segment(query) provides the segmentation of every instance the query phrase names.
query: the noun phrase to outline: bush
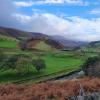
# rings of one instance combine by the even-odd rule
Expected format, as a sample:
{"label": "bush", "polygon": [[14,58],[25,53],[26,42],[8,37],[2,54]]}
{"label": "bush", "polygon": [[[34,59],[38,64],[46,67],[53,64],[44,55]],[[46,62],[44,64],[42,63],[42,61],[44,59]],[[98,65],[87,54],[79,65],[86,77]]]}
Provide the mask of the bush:
{"label": "bush", "polygon": [[100,57],[98,56],[96,57],[92,57],[88,58],[86,62],[83,64],[82,69],[85,73],[87,75],[92,76],[96,76],[97,75],[98,77],[99,73],[98,75],[99,71],[100,64],[99,66],[100,61]]}
{"label": "bush", "polygon": [[100,61],[100,57],[98,56],[94,57],[92,57],[88,58],[86,62],[84,63],[82,67],[83,69],[89,67],[87,66],[93,65],[97,62]]}
{"label": "bush", "polygon": [[45,61],[42,59],[35,59],[37,60],[33,60],[33,65],[36,69],[38,72],[42,69],[45,69],[46,67]]}

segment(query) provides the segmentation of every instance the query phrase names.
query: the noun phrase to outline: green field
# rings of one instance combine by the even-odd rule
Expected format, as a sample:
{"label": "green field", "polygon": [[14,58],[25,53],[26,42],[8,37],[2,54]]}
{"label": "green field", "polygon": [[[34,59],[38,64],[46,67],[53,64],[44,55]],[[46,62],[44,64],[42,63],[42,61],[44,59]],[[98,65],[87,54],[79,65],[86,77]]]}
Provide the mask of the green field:
{"label": "green field", "polygon": [[17,48],[17,41],[11,40],[0,40],[0,48]]}
{"label": "green field", "polygon": [[[80,69],[80,65],[82,65],[88,57],[97,55],[97,53],[85,53],[84,56],[81,52],[77,51],[55,51],[49,52],[51,51],[43,52],[38,52],[34,51],[36,52],[30,51],[22,51],[17,47],[18,43],[17,41],[7,40],[4,40],[0,41],[0,49],[3,49],[3,51],[5,54],[10,56],[14,54],[25,54],[29,55],[34,59],[35,59],[39,57],[43,59],[44,59],[44,60],[46,64],[46,69],[42,70],[39,72],[37,72],[35,68],[30,65],[30,73],[26,73],[22,74],[21,75],[17,74],[16,70],[10,70],[12,69],[4,71],[0,70],[0,82],[3,83],[7,83],[16,82],[27,79],[30,79],[25,81],[28,82],[30,81],[33,82],[43,81],[42,80],[53,78],[60,75],[66,74],[70,72],[75,70]],[[37,47],[39,47],[43,48],[43,45],[41,46],[41,45]],[[45,46],[46,48],[46,45]]]}
{"label": "green field", "polygon": [[70,71],[74,69],[75,69],[75,70],[79,68],[79,64],[80,66],[83,62],[81,59],[69,58],[64,59],[66,58],[59,58],[47,56],[44,56],[43,59],[45,60],[47,68],[46,66],[46,69],[45,69],[38,73],[33,67],[30,69],[32,71],[28,74],[26,74],[21,76],[15,73],[17,72],[14,70],[8,70],[4,72],[0,72],[0,82],[8,82],[15,81],[23,79],[30,77],[34,77],[33,78],[38,76],[42,76],[58,72],[64,70],[66,70]]}

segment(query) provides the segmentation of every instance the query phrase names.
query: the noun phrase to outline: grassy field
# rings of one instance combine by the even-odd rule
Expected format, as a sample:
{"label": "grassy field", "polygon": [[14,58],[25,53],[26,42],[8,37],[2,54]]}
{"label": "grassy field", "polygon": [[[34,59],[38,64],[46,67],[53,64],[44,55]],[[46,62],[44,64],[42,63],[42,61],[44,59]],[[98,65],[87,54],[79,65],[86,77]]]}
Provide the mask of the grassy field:
{"label": "grassy field", "polygon": [[[27,73],[23,75],[18,75],[15,70],[9,70],[2,72],[2,71],[1,69],[0,76],[0,82],[11,82],[16,81],[27,78],[32,77],[34,78],[38,76],[42,76],[54,73],[59,72],[63,70],[67,70],[69,73],[69,71],[79,69],[79,66],[83,63],[82,59],[76,59],[71,57],[70,59],[70,57],[66,58],[59,58],[48,55],[43,56],[40,58],[43,58],[45,60],[46,64],[46,69],[42,70],[41,72],[37,72],[34,68],[33,66],[30,70],[30,73],[27,74]],[[33,58],[36,58],[36,56],[33,56]],[[36,79],[35,80],[36,82]]]}
{"label": "grassy field", "polygon": [[[81,52],[73,51],[61,51],[45,52],[41,52],[25,51],[20,51],[22,50],[18,49],[17,44],[18,42],[17,41],[7,40],[1,40],[0,43],[0,49],[2,49],[2,47],[5,54],[10,56],[14,54],[25,54],[29,55],[34,59],[38,58],[39,57],[45,60],[46,65],[46,69],[42,70],[39,72],[37,72],[35,68],[30,65],[30,73],[25,73],[22,75],[17,74],[16,70],[7,70],[3,72],[4,71],[0,70],[0,83],[8,83],[20,81],[24,79],[24,80],[29,78],[33,80],[30,81],[35,82],[40,81],[42,80],[51,78],[57,76],[67,73],[72,72],[70,71],[76,70],[80,68],[80,65],[82,65],[88,57],[98,55],[95,53],[85,53],[84,56]],[[43,48],[42,46],[41,48]]]}
{"label": "grassy field", "polygon": [[19,42],[12,40],[0,40],[0,48],[17,48],[17,43]]}

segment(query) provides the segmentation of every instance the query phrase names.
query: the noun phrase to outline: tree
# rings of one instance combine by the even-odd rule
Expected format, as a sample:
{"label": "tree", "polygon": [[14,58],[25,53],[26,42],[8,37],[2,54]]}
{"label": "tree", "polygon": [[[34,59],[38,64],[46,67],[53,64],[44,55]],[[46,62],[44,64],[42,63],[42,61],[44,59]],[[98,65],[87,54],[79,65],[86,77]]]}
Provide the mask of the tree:
{"label": "tree", "polygon": [[98,56],[94,57],[92,57],[88,58],[86,62],[82,65],[82,69],[85,73],[85,75],[92,76],[100,76],[100,57]]}
{"label": "tree", "polygon": [[44,60],[42,59],[37,59],[33,60],[33,65],[39,73],[40,69],[41,70],[46,68],[46,65]]}
{"label": "tree", "polygon": [[22,56],[17,60],[16,64],[16,68],[19,73],[21,73],[27,71],[29,74],[30,69],[29,71],[31,65],[31,61],[32,62],[30,57],[28,56]]}
{"label": "tree", "polygon": [[6,58],[4,53],[0,50],[0,69],[1,69],[5,59]]}
{"label": "tree", "polygon": [[21,73],[27,70],[27,72],[29,72],[29,68],[31,64],[31,57],[27,55],[23,54],[19,54],[15,55],[11,56],[13,57],[8,58],[3,66],[5,66],[6,71],[8,69],[13,69],[17,70],[18,73]]}
{"label": "tree", "polygon": [[5,54],[0,50],[0,62],[2,62],[5,58]]}
{"label": "tree", "polygon": [[21,41],[20,43],[19,41],[18,47],[22,50],[26,50],[27,49],[26,42],[27,41]]}

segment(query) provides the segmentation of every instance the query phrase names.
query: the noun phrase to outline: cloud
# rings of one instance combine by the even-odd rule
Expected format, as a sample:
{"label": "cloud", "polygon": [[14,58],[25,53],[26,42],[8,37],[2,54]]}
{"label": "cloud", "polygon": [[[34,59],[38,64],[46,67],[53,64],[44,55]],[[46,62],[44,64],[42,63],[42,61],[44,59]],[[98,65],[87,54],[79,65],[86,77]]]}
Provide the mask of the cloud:
{"label": "cloud", "polygon": [[90,14],[96,15],[100,15],[100,8],[96,8],[98,9],[94,9],[90,11]]}
{"label": "cloud", "polygon": [[19,23],[12,15],[14,13],[19,13],[19,11],[17,11],[11,0],[0,0],[0,26],[10,27],[19,28],[20,29],[24,27],[20,24]]}
{"label": "cloud", "polygon": [[89,5],[89,2],[88,2],[81,0],[65,0],[66,3],[71,4],[83,6],[85,6]]}
{"label": "cloud", "polygon": [[[75,16],[71,17],[68,17],[68,14],[67,16],[62,14],[58,16],[57,14],[48,13],[47,11],[42,11],[38,9],[33,9],[33,11],[34,11],[32,16],[27,15],[19,11],[18,10],[13,4],[12,0],[0,0],[0,26],[2,26],[16,28],[23,30],[25,30],[35,32],[39,32],[44,33],[50,35],[60,35],[65,37],[69,39],[82,40],[90,41],[95,40],[100,40],[100,27],[99,29],[100,23],[100,18],[98,18],[88,19]],[[52,1],[47,0],[43,0],[46,1],[47,3],[54,2],[51,0]],[[65,0],[63,0],[64,3]],[[68,0],[66,0],[67,3]],[[38,1],[39,3],[39,0]]]}
{"label": "cloud", "polygon": [[31,17],[26,15],[22,15],[17,13],[13,14],[12,16],[16,18],[16,20],[17,20],[19,21],[23,24],[27,23],[31,21]]}
{"label": "cloud", "polygon": [[19,7],[27,7],[35,5],[39,5],[48,4],[61,4],[74,5],[85,6],[89,5],[89,2],[88,2],[81,0],[42,0],[34,1],[30,0],[32,1],[15,1],[14,4]]}
{"label": "cloud", "polygon": [[100,27],[99,29],[100,23],[100,18],[90,19],[91,20],[78,17],[66,17],[66,19],[64,19],[53,14],[47,13],[43,13],[45,14],[35,14],[29,17],[29,18],[28,22],[26,17],[22,15],[18,16],[16,16],[20,18],[16,18],[20,21],[23,17],[23,21],[21,21],[21,23],[26,22],[26,23],[29,28],[28,30],[36,32],[40,32],[50,35],[61,35],[69,39],[80,40],[89,41],[96,40],[100,40]]}
{"label": "cloud", "polygon": [[15,1],[14,4],[19,7],[28,7],[33,5],[35,3],[31,1],[24,2],[26,1]]}

